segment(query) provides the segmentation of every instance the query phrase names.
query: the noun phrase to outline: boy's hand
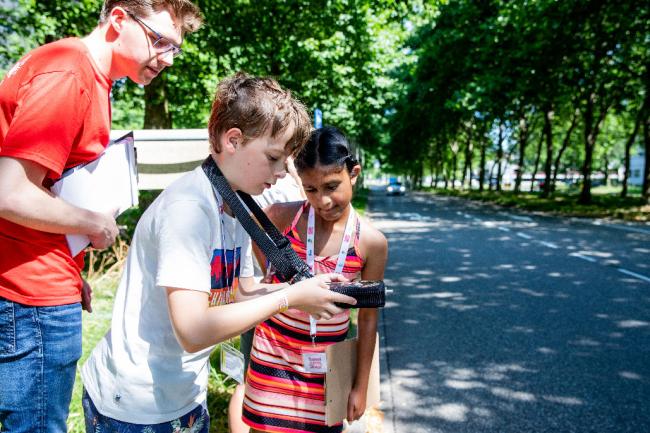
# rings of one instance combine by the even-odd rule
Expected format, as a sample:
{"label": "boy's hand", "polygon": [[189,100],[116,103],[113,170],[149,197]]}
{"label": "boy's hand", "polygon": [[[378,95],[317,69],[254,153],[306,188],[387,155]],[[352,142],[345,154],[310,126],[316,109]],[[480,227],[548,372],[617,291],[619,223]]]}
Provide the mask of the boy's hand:
{"label": "boy's hand", "polygon": [[344,310],[334,304],[336,303],[343,303],[352,305],[356,304],[356,299],[342,294],[330,291],[327,283],[336,281],[343,282],[349,281],[345,277],[332,273],[330,274],[322,274],[307,280],[302,281],[287,288],[287,294],[290,306],[302,310],[317,319],[329,319],[335,315],[340,313]]}

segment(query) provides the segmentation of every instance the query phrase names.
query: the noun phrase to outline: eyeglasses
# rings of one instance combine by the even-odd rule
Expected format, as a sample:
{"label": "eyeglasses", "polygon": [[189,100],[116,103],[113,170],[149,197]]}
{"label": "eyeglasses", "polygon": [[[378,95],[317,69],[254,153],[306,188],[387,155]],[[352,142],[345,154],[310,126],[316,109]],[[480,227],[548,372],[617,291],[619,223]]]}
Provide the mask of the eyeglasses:
{"label": "eyeglasses", "polygon": [[177,57],[182,53],[182,49],[178,46],[152,28],[139,18],[131,12],[127,12],[128,15],[151,32],[150,37],[152,41],[152,45],[159,53],[163,53],[172,52],[173,57]]}

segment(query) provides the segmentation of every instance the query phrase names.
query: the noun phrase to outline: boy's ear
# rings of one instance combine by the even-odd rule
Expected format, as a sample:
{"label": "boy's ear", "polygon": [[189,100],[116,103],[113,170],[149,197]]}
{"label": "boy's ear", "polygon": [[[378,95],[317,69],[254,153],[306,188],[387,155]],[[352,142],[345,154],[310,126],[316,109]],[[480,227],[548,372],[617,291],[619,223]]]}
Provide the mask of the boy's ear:
{"label": "boy's ear", "polygon": [[243,141],[243,135],[242,131],[238,128],[231,128],[222,134],[221,141],[221,146],[222,150],[229,152],[235,152],[238,146],[242,145]]}
{"label": "boy's ear", "polygon": [[351,183],[353,185],[355,185],[359,175],[361,171],[361,166],[358,164],[354,166],[350,173]]}

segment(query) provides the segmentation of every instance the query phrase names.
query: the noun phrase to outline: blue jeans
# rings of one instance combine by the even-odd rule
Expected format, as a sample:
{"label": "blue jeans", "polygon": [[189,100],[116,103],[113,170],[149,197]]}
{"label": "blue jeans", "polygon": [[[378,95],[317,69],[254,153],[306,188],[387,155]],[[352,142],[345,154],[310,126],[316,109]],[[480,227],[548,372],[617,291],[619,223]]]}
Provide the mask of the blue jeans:
{"label": "blue jeans", "polygon": [[2,432],[22,432],[55,433],[68,431],[66,424],[75,377],[77,362],[82,352],[81,329],[81,304],[46,307],[35,307],[22,305],[0,297],[0,420]]}

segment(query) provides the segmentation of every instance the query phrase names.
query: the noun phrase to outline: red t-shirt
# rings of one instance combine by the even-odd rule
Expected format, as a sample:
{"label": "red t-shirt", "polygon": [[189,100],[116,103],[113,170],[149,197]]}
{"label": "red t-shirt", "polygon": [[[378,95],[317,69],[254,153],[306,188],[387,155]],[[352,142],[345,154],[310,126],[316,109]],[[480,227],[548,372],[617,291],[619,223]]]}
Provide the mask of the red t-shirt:
{"label": "red t-shirt", "polygon": [[[110,123],[110,98],[111,80],[99,71],[86,46],[79,38],[69,38],[39,47],[26,55],[9,71],[0,85],[0,156],[29,160],[38,163],[49,170],[43,184],[48,187],[61,176],[63,170],[94,159],[103,151],[109,141]],[[83,252],[73,259],[63,235],[48,233],[21,226],[0,218],[0,296],[18,303],[37,306],[64,305],[80,301],[81,278],[80,273],[83,263]]]}

